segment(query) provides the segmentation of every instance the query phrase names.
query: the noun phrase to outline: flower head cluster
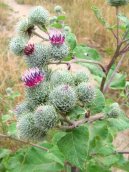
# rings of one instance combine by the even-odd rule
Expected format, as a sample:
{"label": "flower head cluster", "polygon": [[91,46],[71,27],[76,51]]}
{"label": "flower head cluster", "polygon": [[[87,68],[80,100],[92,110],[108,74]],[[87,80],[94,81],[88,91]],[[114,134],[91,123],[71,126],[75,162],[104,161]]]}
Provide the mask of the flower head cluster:
{"label": "flower head cluster", "polygon": [[27,70],[22,77],[22,79],[24,83],[27,87],[33,87],[37,85],[43,81],[44,79],[44,74],[37,68],[32,68],[28,70]]}
{"label": "flower head cluster", "polygon": [[59,30],[54,29],[50,31],[49,36],[49,37],[51,44],[56,45],[62,45],[64,43],[65,39],[65,35]]}

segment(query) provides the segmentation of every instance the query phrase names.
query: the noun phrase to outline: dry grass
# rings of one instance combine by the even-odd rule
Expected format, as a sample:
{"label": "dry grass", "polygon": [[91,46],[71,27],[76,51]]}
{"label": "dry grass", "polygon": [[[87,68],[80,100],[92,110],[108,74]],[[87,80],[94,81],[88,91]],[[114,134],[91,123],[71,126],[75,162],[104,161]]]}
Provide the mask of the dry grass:
{"label": "dry grass", "polygon": [[[0,38],[0,108],[2,112],[5,112],[7,106],[11,107],[9,104],[8,100],[6,97],[6,88],[10,87],[13,88],[14,91],[18,91],[17,90],[22,93],[23,93],[23,88],[21,85],[20,78],[21,74],[21,70],[24,69],[24,64],[23,59],[15,57],[14,55],[9,52],[9,39],[7,33],[8,35],[8,28],[11,29],[12,27],[13,26],[9,24],[11,24],[8,17],[10,13],[10,7],[3,2],[5,1],[0,0],[0,33],[1,31]],[[18,97],[15,102],[19,101],[20,98],[21,100],[21,97]]]}
{"label": "dry grass", "polygon": [[8,16],[8,5],[7,5],[0,0],[0,26],[2,26],[6,25],[7,20]]}
{"label": "dry grass", "polygon": [[34,5],[43,3],[42,2],[42,0],[35,0],[37,1],[33,0],[16,0],[17,3],[22,4],[29,4]]}
{"label": "dry grass", "polygon": [[[20,91],[18,92],[23,93],[23,88],[21,82],[21,78],[20,80],[21,73],[25,68],[25,66],[22,58],[20,56],[19,58],[14,56],[14,55],[9,52],[9,46],[8,48],[9,40],[6,35],[2,34],[4,35],[0,36],[0,40],[1,44],[0,49],[0,61],[1,65],[0,72],[0,93],[2,97],[2,100],[0,102],[0,110],[1,108],[3,112],[5,111],[4,107],[5,107],[4,97],[6,100],[5,94],[6,96],[6,88],[10,87],[13,88],[14,91]],[[17,102],[23,97],[18,97],[15,102]],[[8,103],[7,101],[6,103]]]}

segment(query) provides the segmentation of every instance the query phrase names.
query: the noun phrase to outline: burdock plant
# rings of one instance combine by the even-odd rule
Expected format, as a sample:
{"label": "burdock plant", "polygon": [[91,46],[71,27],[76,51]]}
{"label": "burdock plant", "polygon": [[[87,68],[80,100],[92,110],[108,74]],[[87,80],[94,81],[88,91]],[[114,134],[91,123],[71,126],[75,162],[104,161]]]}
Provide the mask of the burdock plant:
{"label": "burdock plant", "polygon": [[[110,104],[113,101],[105,100],[104,94],[108,89],[120,65],[121,61],[125,57],[125,53],[129,50],[129,45],[127,36],[129,35],[129,28],[127,24],[124,25],[125,33],[120,36],[120,32],[119,21],[123,16],[118,16],[119,6],[125,5],[129,1],[119,0],[108,0],[109,4],[116,7],[117,11],[117,25],[114,27],[109,27],[109,25],[100,14],[98,9],[94,7],[94,11],[99,20],[103,24],[112,32],[115,37],[117,43],[117,47],[112,59],[108,65],[104,65],[100,61],[96,61],[92,59],[87,59],[82,57],[87,53],[87,58],[90,58],[88,53],[91,51],[93,56],[96,51],[88,47],[78,45],[75,35],[71,31],[70,27],[64,22],[65,17],[62,12],[63,11],[62,7],[58,6],[54,9],[57,15],[54,19],[54,25],[48,24],[50,20],[48,11],[44,8],[40,6],[36,7],[30,12],[28,17],[20,22],[17,27],[18,36],[13,38],[10,43],[10,49],[17,55],[23,56],[27,64],[29,69],[23,74],[22,79],[25,89],[25,100],[15,108],[15,112],[17,120],[17,133],[20,141],[30,144],[27,140],[37,142],[40,140],[43,145],[38,147],[48,152],[48,156],[44,153],[45,159],[42,163],[43,167],[42,171],[45,172],[59,172],[63,171],[72,172],[110,172],[113,166],[129,171],[128,161],[124,157],[123,155],[126,151],[116,150],[113,140],[118,132],[129,128],[129,121],[117,103]],[[101,78],[98,83],[91,82],[95,77],[90,72],[80,71],[73,72],[72,67],[73,63],[83,64],[86,65],[87,63],[96,67],[92,72],[97,73],[98,69],[101,70]],[[65,64],[66,69],[58,69],[54,70],[49,66],[54,64],[55,65]],[[28,40],[33,36],[37,36],[42,40],[38,44]],[[110,70],[119,56],[121,57],[119,64],[113,72]],[[49,168],[49,162],[51,158],[54,164],[52,169]],[[44,34],[37,33],[36,29],[38,26]],[[85,48],[85,53],[81,57],[82,49]],[[31,145],[35,146],[36,145],[31,142]],[[116,29],[116,32],[112,29]]]}

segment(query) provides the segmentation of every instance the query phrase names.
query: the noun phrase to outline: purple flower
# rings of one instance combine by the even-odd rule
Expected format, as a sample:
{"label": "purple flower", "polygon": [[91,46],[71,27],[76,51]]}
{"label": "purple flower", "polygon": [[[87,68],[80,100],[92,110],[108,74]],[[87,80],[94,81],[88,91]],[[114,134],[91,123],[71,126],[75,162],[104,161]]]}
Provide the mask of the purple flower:
{"label": "purple flower", "polygon": [[56,45],[62,45],[63,44],[65,40],[65,36],[64,35],[60,30],[54,29],[52,30],[50,30],[49,37],[49,38],[51,42],[51,44]]}
{"label": "purple flower", "polygon": [[27,44],[29,45],[25,46],[24,50],[24,54],[28,56],[32,54],[33,53],[35,48],[34,45],[35,44]]}
{"label": "purple flower", "polygon": [[45,78],[43,73],[37,68],[32,68],[28,70],[27,70],[22,77],[22,81],[24,82],[25,86],[29,87],[33,87],[41,83]]}

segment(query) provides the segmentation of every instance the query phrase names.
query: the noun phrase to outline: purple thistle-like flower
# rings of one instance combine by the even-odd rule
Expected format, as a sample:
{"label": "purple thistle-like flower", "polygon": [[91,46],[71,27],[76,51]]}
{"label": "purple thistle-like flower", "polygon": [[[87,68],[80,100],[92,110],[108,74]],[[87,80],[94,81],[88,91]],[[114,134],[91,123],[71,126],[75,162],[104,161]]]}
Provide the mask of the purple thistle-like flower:
{"label": "purple thistle-like flower", "polygon": [[60,30],[54,29],[52,30],[50,30],[49,37],[49,38],[51,42],[51,44],[56,45],[62,45],[63,44],[65,40],[65,36],[64,35]]}
{"label": "purple thistle-like flower", "polygon": [[34,44],[27,44],[29,45],[25,46],[24,50],[24,54],[28,56],[30,55],[34,52],[35,48]]}
{"label": "purple thistle-like flower", "polygon": [[37,68],[32,68],[28,70],[27,70],[22,77],[22,81],[24,82],[25,86],[29,87],[33,87],[41,83],[45,78],[43,73]]}

